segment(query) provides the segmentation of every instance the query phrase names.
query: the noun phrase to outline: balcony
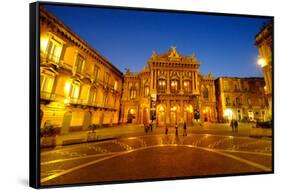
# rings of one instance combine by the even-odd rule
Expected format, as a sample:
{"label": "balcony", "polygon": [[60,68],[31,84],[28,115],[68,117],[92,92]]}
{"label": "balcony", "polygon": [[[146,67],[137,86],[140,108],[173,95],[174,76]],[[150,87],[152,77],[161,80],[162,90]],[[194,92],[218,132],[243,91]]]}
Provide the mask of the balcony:
{"label": "balcony", "polygon": [[40,99],[42,100],[57,101],[63,101],[65,97],[62,95],[56,94],[51,92],[41,91],[40,92]]}
{"label": "balcony", "polygon": [[60,60],[60,56],[57,56],[53,54],[46,54],[42,52],[40,52],[41,62],[41,64],[51,64],[58,65]]}

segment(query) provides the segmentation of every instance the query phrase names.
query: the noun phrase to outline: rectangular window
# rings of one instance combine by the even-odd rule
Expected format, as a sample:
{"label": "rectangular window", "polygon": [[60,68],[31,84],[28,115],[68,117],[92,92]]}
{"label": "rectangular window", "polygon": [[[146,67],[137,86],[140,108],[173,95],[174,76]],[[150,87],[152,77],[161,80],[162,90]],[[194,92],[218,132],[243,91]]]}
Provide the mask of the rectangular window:
{"label": "rectangular window", "polygon": [[183,85],[184,92],[188,92],[187,93],[191,91],[191,88],[190,81],[185,81],[184,80]]}
{"label": "rectangular window", "polygon": [[80,86],[80,85],[76,83],[72,83],[71,86],[71,88],[70,97],[74,99],[78,99],[79,98]]}
{"label": "rectangular window", "polygon": [[61,44],[53,38],[50,38],[48,42],[48,44],[46,50],[46,57],[50,60],[56,63],[60,62],[59,61],[62,49],[62,44]]}
{"label": "rectangular window", "polygon": [[94,69],[93,78],[96,82],[97,81],[99,77],[99,73],[100,69],[99,67],[95,65]]}
{"label": "rectangular window", "polygon": [[76,60],[76,73],[82,74],[83,69],[85,60],[84,59],[80,54],[78,54]]}
{"label": "rectangular window", "polygon": [[146,86],[145,89],[144,94],[145,96],[149,96],[149,90],[150,92],[149,86]]}
{"label": "rectangular window", "polygon": [[109,85],[109,76],[110,78],[109,73],[106,72],[105,75],[104,81],[106,85]]}
{"label": "rectangular window", "polygon": [[52,91],[53,86],[54,82],[54,77],[52,76],[44,75],[40,75],[40,91],[43,92],[51,93]]}

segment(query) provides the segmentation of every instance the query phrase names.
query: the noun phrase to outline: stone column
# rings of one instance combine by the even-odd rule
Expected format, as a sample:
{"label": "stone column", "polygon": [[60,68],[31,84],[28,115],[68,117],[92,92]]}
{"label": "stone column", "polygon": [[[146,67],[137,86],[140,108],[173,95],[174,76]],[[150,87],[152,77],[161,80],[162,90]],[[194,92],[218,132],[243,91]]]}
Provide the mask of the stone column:
{"label": "stone column", "polygon": [[197,72],[195,72],[194,75],[195,75],[194,78],[194,83],[195,91],[198,92],[197,81]]}
{"label": "stone column", "polygon": [[166,103],[167,106],[165,112],[166,110],[166,124],[168,124],[169,126],[170,122],[170,109],[171,111],[170,104],[170,100],[167,100],[167,105]]}
{"label": "stone column", "polygon": [[153,84],[154,88],[155,90],[156,88],[156,80],[157,76],[156,78],[157,74],[157,70],[155,68],[154,73],[154,86]]}
{"label": "stone column", "polygon": [[150,85],[151,87],[150,92],[152,88],[153,89],[154,89],[153,82],[153,69],[151,69],[150,74]]}
{"label": "stone column", "polygon": [[183,105],[183,100],[180,100],[180,122],[183,121],[183,116],[184,112]]}
{"label": "stone column", "polygon": [[196,92],[195,91],[195,81],[194,72],[192,72],[192,93]]}
{"label": "stone column", "polygon": [[182,73],[181,73],[179,85],[180,85],[180,94],[183,94],[183,80]]}
{"label": "stone column", "polygon": [[167,84],[167,94],[170,94],[170,70],[166,71],[168,72],[167,82],[166,86]]}

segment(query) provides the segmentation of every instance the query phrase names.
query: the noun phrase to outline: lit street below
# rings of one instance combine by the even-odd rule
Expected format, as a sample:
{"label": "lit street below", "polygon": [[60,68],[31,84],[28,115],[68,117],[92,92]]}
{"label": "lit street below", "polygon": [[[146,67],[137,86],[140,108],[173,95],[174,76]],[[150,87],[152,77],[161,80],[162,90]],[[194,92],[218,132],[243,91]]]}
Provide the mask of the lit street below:
{"label": "lit street below", "polygon": [[[181,176],[186,177],[191,177],[211,175],[244,174],[260,172],[268,172],[272,171],[272,143],[271,138],[252,138],[246,135],[249,131],[249,126],[241,127],[241,130],[235,134],[228,128],[213,125],[209,128],[203,127],[198,127],[188,128],[188,136],[183,136],[182,129],[179,130],[179,135],[175,136],[174,129],[170,127],[168,135],[164,134],[164,128],[158,128],[152,132],[144,133],[141,127],[135,127],[135,134],[130,127],[128,133],[123,132],[123,134],[117,138],[95,142],[56,147],[55,149],[44,149],[41,153],[41,181],[42,185],[86,183],[96,183],[110,181],[135,180],[151,179],[170,178]],[[118,132],[127,130],[124,126]],[[105,129],[102,134],[106,134]]]}

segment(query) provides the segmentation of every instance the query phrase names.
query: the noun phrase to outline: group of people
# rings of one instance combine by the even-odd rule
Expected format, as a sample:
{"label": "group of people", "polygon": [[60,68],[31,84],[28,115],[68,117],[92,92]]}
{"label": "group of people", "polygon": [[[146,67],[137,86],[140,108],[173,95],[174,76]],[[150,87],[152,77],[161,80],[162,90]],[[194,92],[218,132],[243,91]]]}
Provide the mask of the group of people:
{"label": "group of people", "polygon": [[147,123],[144,123],[144,129],[146,133],[150,131],[151,133],[153,129],[153,125],[155,125],[155,122],[151,122],[151,121]]}
{"label": "group of people", "polygon": [[[150,121],[146,123],[144,123],[144,129],[147,134],[149,131],[152,132],[155,125],[155,121]],[[187,136],[187,123],[185,122],[182,123],[183,127],[183,136]],[[177,122],[175,125],[175,135],[178,136],[179,131],[178,127],[179,129],[179,125]],[[169,130],[169,128],[166,124],[165,130],[165,134],[167,135]]]}

